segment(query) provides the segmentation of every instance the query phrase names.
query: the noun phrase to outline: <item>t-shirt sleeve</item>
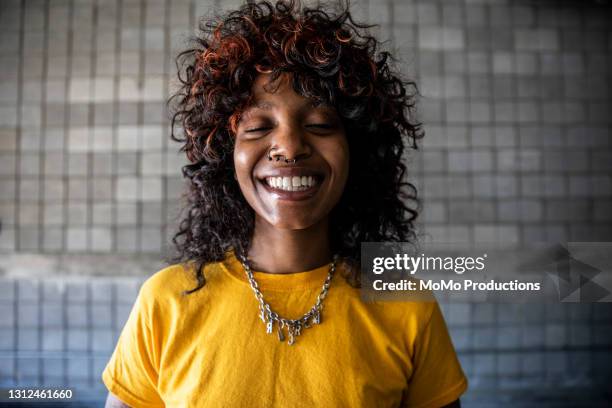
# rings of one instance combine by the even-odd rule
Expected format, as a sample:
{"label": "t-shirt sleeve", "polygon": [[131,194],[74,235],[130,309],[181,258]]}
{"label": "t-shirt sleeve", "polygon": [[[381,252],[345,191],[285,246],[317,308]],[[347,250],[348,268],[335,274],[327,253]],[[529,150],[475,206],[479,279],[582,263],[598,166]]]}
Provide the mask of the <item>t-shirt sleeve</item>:
{"label": "t-shirt sleeve", "polygon": [[115,349],[102,374],[102,379],[108,390],[125,403],[134,408],[147,407],[163,407],[164,403],[157,391],[157,385],[159,369],[159,348],[151,317],[153,306],[154,294],[146,290],[146,282],[141,288],[124,327],[120,335]]}
{"label": "t-shirt sleeve", "polygon": [[456,400],[467,390],[468,382],[459,362],[445,322],[438,303],[434,300],[430,318],[416,338],[414,345],[413,371],[409,381],[408,388],[403,400],[403,407],[420,408],[439,408]]}

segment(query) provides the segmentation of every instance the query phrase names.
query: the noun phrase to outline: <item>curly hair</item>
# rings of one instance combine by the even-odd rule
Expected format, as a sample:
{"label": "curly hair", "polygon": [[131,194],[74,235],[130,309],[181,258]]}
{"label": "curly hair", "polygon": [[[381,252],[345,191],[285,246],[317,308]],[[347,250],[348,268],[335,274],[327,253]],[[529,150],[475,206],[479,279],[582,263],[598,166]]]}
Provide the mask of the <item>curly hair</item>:
{"label": "curly hair", "polygon": [[[340,3],[335,11],[326,6],[307,7],[293,0],[281,0],[273,4],[268,1],[248,2],[237,9],[200,22],[198,35],[193,39],[193,47],[180,53],[176,58],[180,87],[169,101],[174,103],[171,140],[179,142],[190,163],[182,167],[182,173],[189,183],[183,197],[185,202],[178,229],[172,240],[178,252],[168,262],[193,263],[197,287],[184,292],[190,294],[206,285],[204,268],[206,264],[223,260],[226,251],[231,249],[246,255],[254,229],[254,212],[245,199],[234,176],[233,152],[235,132],[241,114],[252,101],[252,86],[256,76],[262,73],[271,74],[270,83],[284,73],[291,73],[293,90],[316,103],[324,102],[334,107],[342,120],[348,140],[350,161],[348,179],[341,198],[329,215],[330,248],[352,266],[359,265],[361,242],[374,241],[401,242],[415,239],[414,225],[419,209],[416,186],[405,180],[406,165],[401,161],[406,145],[418,149],[416,141],[423,136],[422,125],[412,118],[418,90],[414,81],[405,80],[390,66],[393,58],[367,30],[374,26],[355,22],[349,10],[349,2]],[[345,277],[353,286],[359,286],[358,268],[353,267]],[[174,132],[177,127],[184,129],[181,138]]]}

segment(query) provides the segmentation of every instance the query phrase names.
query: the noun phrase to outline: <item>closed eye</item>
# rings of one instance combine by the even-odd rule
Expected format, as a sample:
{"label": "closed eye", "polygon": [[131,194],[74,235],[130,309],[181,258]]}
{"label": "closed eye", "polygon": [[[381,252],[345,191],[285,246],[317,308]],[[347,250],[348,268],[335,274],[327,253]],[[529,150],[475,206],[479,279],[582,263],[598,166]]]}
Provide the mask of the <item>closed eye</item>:
{"label": "closed eye", "polygon": [[329,124],[309,124],[311,125],[306,125],[306,127],[312,127],[324,129],[332,129],[333,127],[333,125]]}
{"label": "closed eye", "polygon": [[258,128],[246,129],[245,132],[248,133],[252,133],[256,132],[263,131],[270,129],[270,127],[256,127]]}

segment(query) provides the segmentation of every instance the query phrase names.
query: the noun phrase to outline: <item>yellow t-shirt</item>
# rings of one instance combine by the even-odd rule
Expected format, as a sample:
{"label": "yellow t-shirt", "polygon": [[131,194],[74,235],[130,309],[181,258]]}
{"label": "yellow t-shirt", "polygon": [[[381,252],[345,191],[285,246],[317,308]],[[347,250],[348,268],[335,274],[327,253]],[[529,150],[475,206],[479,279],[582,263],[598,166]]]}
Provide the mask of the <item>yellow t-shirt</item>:
{"label": "yellow t-shirt", "polygon": [[[180,264],[170,266],[156,273],[143,284],[113,353],[102,375],[103,382],[113,394],[132,407],[399,407],[440,407],[457,399],[467,388],[467,380],[459,363],[438,304],[433,302],[388,302],[366,303],[361,300],[359,290],[350,286],[340,274],[340,264],[324,303],[321,324],[303,329],[293,345],[278,341],[276,330],[268,335],[259,316],[258,303],[239,261],[230,251],[224,262],[206,265],[207,284],[191,295],[181,295],[181,291],[195,287],[195,280]],[[313,306],[328,272],[329,264],[309,271],[287,274],[253,273],[265,299],[277,313],[286,318],[299,318]]]}

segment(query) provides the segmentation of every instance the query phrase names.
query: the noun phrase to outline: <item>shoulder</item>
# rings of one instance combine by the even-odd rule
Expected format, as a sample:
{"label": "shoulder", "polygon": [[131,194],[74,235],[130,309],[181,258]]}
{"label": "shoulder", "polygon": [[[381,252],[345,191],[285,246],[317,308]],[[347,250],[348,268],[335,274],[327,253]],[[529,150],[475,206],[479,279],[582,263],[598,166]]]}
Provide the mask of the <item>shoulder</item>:
{"label": "shoulder", "polygon": [[[152,307],[158,304],[177,303],[186,297],[185,292],[193,289],[197,287],[196,270],[194,263],[179,263],[167,266],[155,272],[143,282],[138,295],[140,302],[147,306]],[[204,295],[210,291],[210,284],[219,278],[219,263],[209,263],[204,268],[204,274],[206,278],[206,285],[197,291],[193,292],[192,297],[199,297]]]}

